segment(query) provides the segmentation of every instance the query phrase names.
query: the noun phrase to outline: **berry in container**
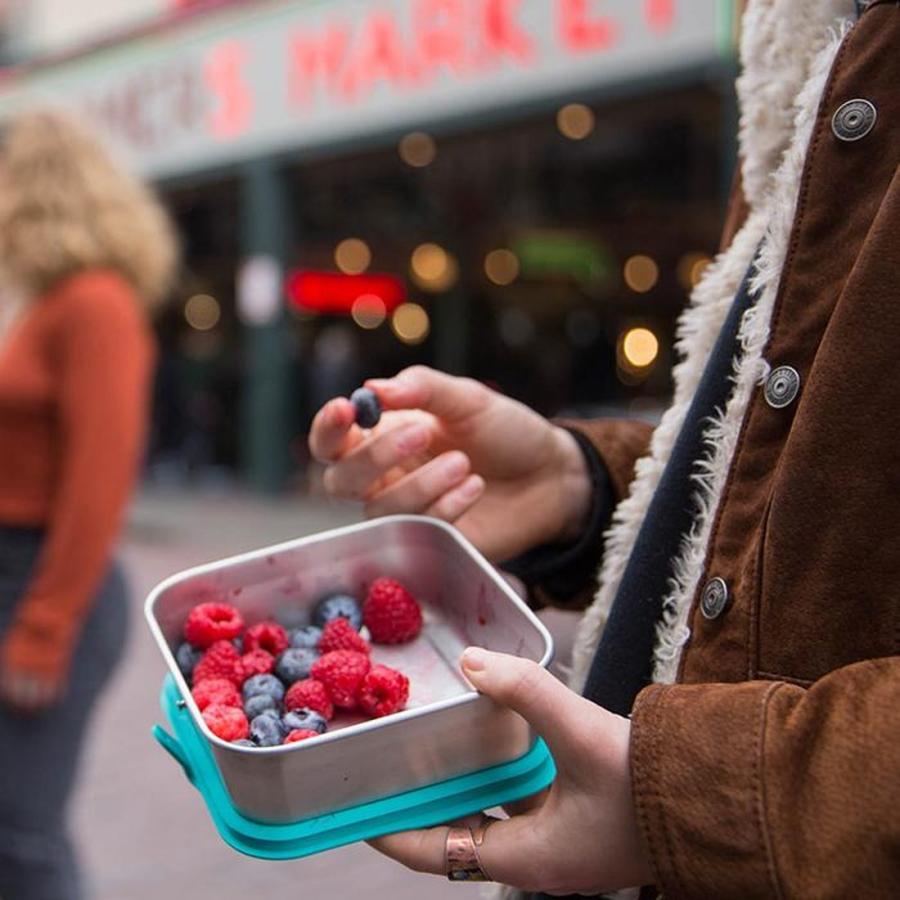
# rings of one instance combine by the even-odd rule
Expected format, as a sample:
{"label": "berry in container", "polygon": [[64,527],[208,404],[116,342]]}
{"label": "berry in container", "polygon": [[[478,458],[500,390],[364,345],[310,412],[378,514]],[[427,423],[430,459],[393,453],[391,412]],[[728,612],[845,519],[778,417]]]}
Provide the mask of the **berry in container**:
{"label": "berry in container", "polygon": [[546,667],[553,658],[550,634],[503,578],[451,525],[422,516],[391,516],[311,536],[190,569],[164,580],[148,597],[144,613],[168,668],[162,702],[174,735],[157,727],[156,737],[175,757],[201,793],[222,836],[237,849],[266,858],[295,857],[409,827],[422,827],[522,797],[547,785],[555,773],[548,750],[522,718],[474,691],[459,672],[461,650],[472,645],[529,658]]}

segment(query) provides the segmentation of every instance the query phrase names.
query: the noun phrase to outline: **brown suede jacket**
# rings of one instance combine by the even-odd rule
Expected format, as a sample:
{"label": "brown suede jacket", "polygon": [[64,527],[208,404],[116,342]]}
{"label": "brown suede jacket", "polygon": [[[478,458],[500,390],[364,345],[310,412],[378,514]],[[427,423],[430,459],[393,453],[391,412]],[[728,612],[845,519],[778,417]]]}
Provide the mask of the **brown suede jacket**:
{"label": "brown suede jacket", "polygon": [[[633,710],[632,760],[634,793],[640,826],[664,898],[900,898],[900,424],[900,2],[874,0],[837,47],[811,109],[811,134],[803,149],[763,354],[772,368],[788,364],[800,374],[800,395],[780,409],[767,402],[764,378],[749,393],[701,559],[703,572],[690,600],[685,643],[673,683],[644,688]],[[649,429],[631,422],[580,422],[603,458],[618,496],[625,497],[636,460],[648,449]],[[843,103],[861,97],[878,111],[873,128],[857,140],[846,140],[848,120],[833,120]],[[729,604],[715,619],[700,614],[703,589],[713,577],[728,585]],[[727,248],[749,214],[740,184],[735,191],[723,244]],[[762,0],[758,5],[785,6],[782,0]]]}

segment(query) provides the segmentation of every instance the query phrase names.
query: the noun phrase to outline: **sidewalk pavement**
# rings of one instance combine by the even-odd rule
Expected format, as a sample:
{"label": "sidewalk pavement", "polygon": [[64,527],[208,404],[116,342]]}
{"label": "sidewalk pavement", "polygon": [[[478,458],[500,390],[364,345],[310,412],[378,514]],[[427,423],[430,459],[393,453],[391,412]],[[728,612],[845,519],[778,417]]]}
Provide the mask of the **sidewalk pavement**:
{"label": "sidewalk pavement", "polygon": [[[142,617],[143,598],[159,580],[188,566],[349,523],[358,519],[357,509],[309,499],[264,500],[233,495],[211,496],[154,493],[142,496],[132,510],[121,553],[132,578],[132,619],[124,663],[100,704],[83,759],[73,812],[73,829],[84,862],[91,900],[246,900],[247,896],[334,900],[364,895],[371,900],[406,900],[480,897],[478,885],[453,885],[442,879],[407,872],[360,843],[299,861],[266,862],[241,856],[225,845],[215,832],[200,798],[171,759],[152,740],[149,729],[161,719],[157,698],[165,668]],[[558,619],[564,633],[571,630],[565,619]]]}

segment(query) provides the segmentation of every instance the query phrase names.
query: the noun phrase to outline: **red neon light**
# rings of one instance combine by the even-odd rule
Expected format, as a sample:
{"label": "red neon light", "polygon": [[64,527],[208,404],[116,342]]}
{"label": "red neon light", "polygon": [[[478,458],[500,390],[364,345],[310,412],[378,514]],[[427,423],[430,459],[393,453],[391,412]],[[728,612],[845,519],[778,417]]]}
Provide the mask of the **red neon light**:
{"label": "red neon light", "polygon": [[383,302],[387,313],[391,312],[406,300],[405,285],[400,278],[387,274],[344,275],[337,273],[307,270],[291,272],[287,277],[286,294],[294,306],[314,312],[336,315],[349,315],[355,302],[361,297],[375,296]]}

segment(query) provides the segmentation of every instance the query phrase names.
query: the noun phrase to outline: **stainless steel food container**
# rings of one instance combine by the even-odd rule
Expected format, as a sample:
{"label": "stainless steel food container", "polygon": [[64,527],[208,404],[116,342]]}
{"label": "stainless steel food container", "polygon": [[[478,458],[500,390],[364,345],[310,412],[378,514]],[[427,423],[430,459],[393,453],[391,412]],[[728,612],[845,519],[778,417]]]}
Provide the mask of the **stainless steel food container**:
{"label": "stainless steel food container", "polygon": [[[531,748],[536,737],[523,719],[473,691],[459,673],[458,658],[465,646],[476,645],[549,664],[553,650],[549,632],[497,572],[453,527],[436,519],[414,516],[392,516],[319,534],[190,569],[166,579],[150,593],[145,606],[147,621],[196,725],[209,744],[234,807],[245,816],[266,823],[294,822],[418,788],[519,758]],[[295,616],[328,592],[346,590],[362,598],[369,584],[379,576],[392,576],[408,586],[422,604],[425,624],[421,636],[405,646],[373,646],[373,661],[397,666],[410,677],[411,689],[408,709],[380,720],[338,719],[327,734],[297,744],[263,749],[243,748],[221,740],[208,730],[175,661],[174,652],[182,638],[182,625],[192,605],[215,598],[236,605],[249,624],[269,617]]]}

